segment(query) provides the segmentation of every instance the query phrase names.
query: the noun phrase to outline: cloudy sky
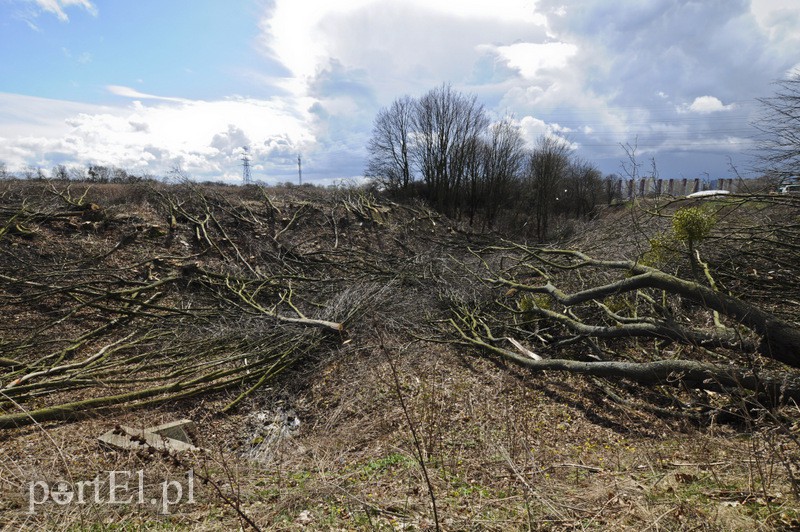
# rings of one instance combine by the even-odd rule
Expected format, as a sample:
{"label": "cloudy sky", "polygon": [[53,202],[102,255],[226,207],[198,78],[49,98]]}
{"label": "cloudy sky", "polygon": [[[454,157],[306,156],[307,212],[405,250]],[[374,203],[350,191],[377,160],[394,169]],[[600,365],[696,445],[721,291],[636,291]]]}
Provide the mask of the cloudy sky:
{"label": "cloudy sky", "polygon": [[750,124],[758,112],[757,98],[771,95],[772,83],[800,66],[800,3],[796,0],[397,0],[128,0],[0,0],[0,162],[13,172],[32,166],[104,164],[162,176],[177,167],[197,179],[240,180],[242,146],[250,146],[254,178],[270,183],[297,179],[297,156],[302,156],[304,180],[322,182],[363,174],[366,145],[376,111],[403,95],[417,96],[445,82],[462,92],[476,95],[494,117],[513,114],[531,143],[541,134],[565,136],[579,155],[606,173],[619,173],[626,155],[620,144],[637,145],[637,159],[648,169],[654,157],[661,177],[729,177],[731,161],[743,175],[749,172],[748,148],[754,133]]}

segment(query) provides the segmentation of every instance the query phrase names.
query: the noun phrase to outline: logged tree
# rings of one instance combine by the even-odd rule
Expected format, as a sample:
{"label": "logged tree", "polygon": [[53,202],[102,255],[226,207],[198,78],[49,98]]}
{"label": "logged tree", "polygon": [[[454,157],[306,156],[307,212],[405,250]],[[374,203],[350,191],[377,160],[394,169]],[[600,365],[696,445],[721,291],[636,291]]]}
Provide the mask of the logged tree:
{"label": "logged tree", "polygon": [[[732,265],[718,266],[701,262],[695,244],[708,239],[724,257],[733,247],[737,256],[745,249],[762,245],[758,227],[737,228],[740,222],[751,223],[750,214],[733,214],[743,200],[734,199],[719,207],[729,214],[724,231],[715,231],[715,219],[707,212],[688,207],[659,212],[659,216],[671,215],[673,239],[694,245],[694,255],[704,274],[689,279],[674,263],[687,261],[680,253],[668,259],[655,249],[633,260],[612,257],[623,250],[610,239],[598,245],[593,236],[591,244],[605,259],[574,249],[547,248],[509,242],[473,250],[479,261],[463,265],[486,285],[501,289],[485,298],[467,297],[457,290],[450,291],[452,318],[449,323],[457,342],[535,371],[565,371],[609,379],[612,386],[621,379],[648,385],[669,385],[683,389],[704,390],[733,396],[735,409],[746,403],[758,408],[787,401],[800,401],[800,325],[793,314],[778,310],[781,305],[770,303],[771,309],[755,302],[751,290],[734,296],[734,279],[723,272],[741,265],[734,257]],[[795,207],[777,201],[758,214],[760,221],[781,232],[789,246],[772,246],[772,255],[762,254],[761,260],[777,269],[796,253],[797,231],[793,223],[776,222]],[[794,303],[796,286],[782,283],[774,288]],[[712,417],[721,404],[709,405],[701,394],[694,399]],[[762,290],[773,281],[762,276],[758,281]],[[720,274],[729,286],[718,286],[714,278]],[[685,413],[686,404],[676,403]]]}

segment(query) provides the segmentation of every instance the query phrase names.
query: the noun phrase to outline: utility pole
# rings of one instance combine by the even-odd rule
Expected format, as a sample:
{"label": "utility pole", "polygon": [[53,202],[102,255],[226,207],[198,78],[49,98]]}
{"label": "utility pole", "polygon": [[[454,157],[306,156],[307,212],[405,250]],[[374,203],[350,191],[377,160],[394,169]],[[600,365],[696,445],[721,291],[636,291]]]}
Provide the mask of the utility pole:
{"label": "utility pole", "polygon": [[244,145],[243,150],[243,154],[241,159],[243,171],[242,172],[243,184],[246,185],[250,184],[252,181],[251,172],[251,168],[249,154],[249,147]]}
{"label": "utility pole", "polygon": [[298,167],[298,173],[299,185],[302,185],[302,172],[301,161],[301,157],[299,154],[297,159]]}

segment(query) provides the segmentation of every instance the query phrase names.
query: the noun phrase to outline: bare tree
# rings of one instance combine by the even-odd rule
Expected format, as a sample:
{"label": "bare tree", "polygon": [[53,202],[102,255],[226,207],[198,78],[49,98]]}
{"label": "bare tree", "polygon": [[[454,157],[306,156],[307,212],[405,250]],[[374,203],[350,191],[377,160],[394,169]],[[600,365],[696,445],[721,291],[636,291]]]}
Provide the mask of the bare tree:
{"label": "bare tree", "polygon": [[484,139],[475,137],[462,146],[460,157],[464,166],[463,171],[465,178],[465,188],[463,202],[463,207],[469,219],[469,224],[473,225],[475,217],[486,202],[485,191],[484,173],[486,150],[486,144]]}
{"label": "bare tree", "polygon": [[602,200],[603,195],[607,193],[604,189],[600,171],[593,165],[581,159],[577,159],[570,162],[566,175],[566,196],[563,200],[565,211],[577,218],[587,218],[594,212],[596,207]]}
{"label": "bare tree", "polygon": [[800,71],[795,71],[790,77],[776,82],[777,89],[774,96],[758,99],[763,109],[763,115],[753,124],[762,133],[757,144],[757,158],[759,169],[774,178],[778,183],[790,177],[800,175]]}
{"label": "bare tree", "polygon": [[54,179],[67,181],[69,177],[68,170],[66,166],[62,164],[54,166],[51,172],[51,178]]}
{"label": "bare tree", "polygon": [[564,140],[545,136],[541,136],[530,155],[528,163],[527,178],[534,217],[536,236],[540,242],[546,241],[550,220],[555,209],[559,189],[562,184],[569,166],[569,146]]}
{"label": "bare tree", "polygon": [[610,174],[605,176],[604,180],[605,198],[608,205],[610,205],[616,200],[622,200],[622,177],[616,174]]}
{"label": "bare tree", "polygon": [[[443,85],[428,92],[418,99],[404,97],[378,112],[368,146],[369,158],[366,173],[394,190],[406,189],[417,173],[424,183],[423,193],[436,210],[455,217],[466,215],[471,225],[482,215],[484,226],[492,227],[501,211],[514,206],[511,219],[515,219],[518,213],[533,208],[535,235],[541,242],[547,238],[550,219],[557,211],[568,215],[585,216],[591,212],[603,192],[599,172],[585,161],[571,166],[569,144],[561,139],[541,137],[532,152],[526,152],[519,128],[511,117],[504,118],[491,126],[485,110],[474,95],[466,95],[454,90],[448,85]],[[559,195],[555,191],[571,178],[572,189]],[[560,200],[562,205],[559,209],[555,203]],[[517,199],[526,196],[524,202]]]}
{"label": "bare tree", "polygon": [[406,96],[394,101],[390,107],[381,109],[375,120],[371,138],[368,145],[369,157],[366,172],[367,176],[375,178],[391,189],[407,189],[413,179],[411,160],[412,129],[415,107],[415,103],[411,98]]}
{"label": "bare tree", "polygon": [[27,165],[22,171],[22,175],[24,179],[32,180],[36,179],[40,180],[45,179],[45,175],[41,167],[31,165]]}
{"label": "bare tree", "polygon": [[470,158],[474,156],[477,140],[489,124],[483,106],[478,103],[475,96],[468,96],[455,91],[447,84],[428,92],[418,101],[415,116],[415,132],[419,141],[416,145],[416,160],[429,190],[430,197],[435,206],[447,213],[455,213],[462,187],[470,167]]}
{"label": "bare tree", "polygon": [[500,211],[507,207],[512,202],[515,186],[522,174],[525,156],[524,143],[520,131],[511,118],[507,117],[491,126],[484,150],[484,185],[485,215],[486,223],[491,228]]}
{"label": "bare tree", "polygon": [[76,181],[83,181],[87,179],[87,171],[84,167],[78,166],[72,166],[68,169],[69,179]]}
{"label": "bare tree", "polygon": [[87,172],[89,181],[104,183],[110,182],[109,181],[112,173],[112,169],[106,166],[102,165],[93,164],[89,166]]}

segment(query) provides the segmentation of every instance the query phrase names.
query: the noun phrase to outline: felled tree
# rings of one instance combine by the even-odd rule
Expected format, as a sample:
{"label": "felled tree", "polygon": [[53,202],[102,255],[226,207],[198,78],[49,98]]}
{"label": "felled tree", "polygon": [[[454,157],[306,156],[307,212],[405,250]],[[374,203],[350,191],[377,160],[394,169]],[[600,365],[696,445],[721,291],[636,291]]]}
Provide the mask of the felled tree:
{"label": "felled tree", "polygon": [[[689,388],[719,391],[749,390],[774,401],[787,398],[800,399],[800,377],[794,369],[800,368],[800,329],[795,323],[718,288],[707,264],[701,258],[697,244],[709,237],[716,222],[714,213],[698,207],[680,208],[672,217],[671,232],[661,239],[670,241],[675,254],[684,243],[695,274],[691,278],[665,272],[651,260],[603,260],[574,249],[539,248],[515,243],[475,250],[481,269],[473,272],[489,287],[504,290],[494,301],[467,302],[451,297],[452,318],[449,322],[459,341],[535,371],[558,370],[609,378],[622,378],[646,385],[669,383]],[[681,351],[694,353],[690,356],[677,357]],[[669,356],[660,355],[672,346]]]}

